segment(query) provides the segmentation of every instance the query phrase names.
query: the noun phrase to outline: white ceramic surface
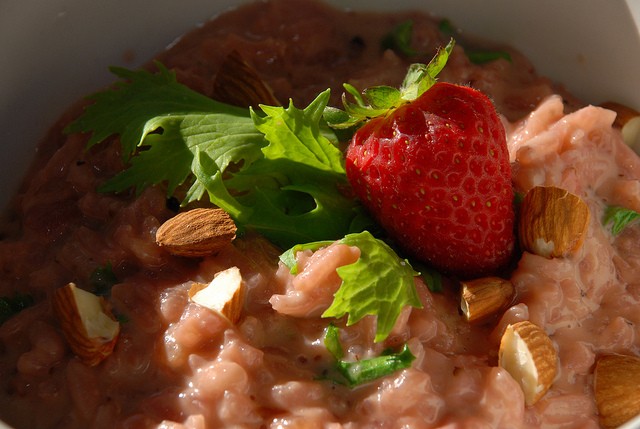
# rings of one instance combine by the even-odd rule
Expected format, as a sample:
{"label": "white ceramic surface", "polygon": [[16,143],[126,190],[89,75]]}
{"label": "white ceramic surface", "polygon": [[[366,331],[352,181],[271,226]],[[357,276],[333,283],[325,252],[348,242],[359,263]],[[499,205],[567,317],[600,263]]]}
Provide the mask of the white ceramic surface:
{"label": "white ceramic surface", "polygon": [[[238,3],[234,0],[109,0],[0,0],[0,180],[0,208],[4,207],[16,188],[31,157],[36,143],[67,106],[78,98],[111,82],[112,77],[107,70],[107,65],[137,66],[193,26]],[[640,108],[640,40],[630,7],[640,16],[640,0],[588,0],[539,0],[535,1],[489,0],[328,0],[334,4],[346,7],[388,10],[402,8],[423,8],[451,19],[469,33],[512,43],[529,56],[541,73],[567,85],[574,93],[588,102],[597,103],[611,99]]]}
{"label": "white ceramic surface", "polygon": [[[237,3],[233,0],[46,0],[0,0],[0,166],[0,209],[5,206],[18,185],[39,140],[56,119],[73,101],[110,83],[113,79],[106,67],[111,64],[134,68],[165,47],[186,30]],[[547,0],[525,1],[503,0],[328,0],[333,4],[344,7],[384,10],[422,8],[449,18],[468,33],[513,44],[532,60],[539,72],[565,84],[575,94],[591,104],[613,99],[640,109],[640,37],[635,22],[640,20],[640,0]],[[640,419],[626,425],[625,429],[640,429]]]}

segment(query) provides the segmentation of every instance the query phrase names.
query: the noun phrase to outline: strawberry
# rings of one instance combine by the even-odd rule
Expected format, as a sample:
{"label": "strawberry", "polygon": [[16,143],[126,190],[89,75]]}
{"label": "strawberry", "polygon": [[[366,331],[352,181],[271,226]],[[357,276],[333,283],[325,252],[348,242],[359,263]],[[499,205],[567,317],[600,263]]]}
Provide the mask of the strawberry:
{"label": "strawberry", "polygon": [[[346,173],[355,193],[365,207],[393,240],[407,253],[445,273],[466,278],[493,274],[510,260],[515,244],[513,198],[511,171],[504,129],[491,101],[481,92],[468,87],[446,83],[435,83],[435,75],[442,69],[453,46],[453,42],[437,54],[428,66],[413,65],[400,91],[381,86],[363,92],[371,104],[366,106],[362,97],[356,96],[357,104],[344,103],[348,117],[344,116],[338,126],[349,126],[365,122],[354,134],[346,155]],[[358,94],[352,87],[345,86],[352,95]]]}

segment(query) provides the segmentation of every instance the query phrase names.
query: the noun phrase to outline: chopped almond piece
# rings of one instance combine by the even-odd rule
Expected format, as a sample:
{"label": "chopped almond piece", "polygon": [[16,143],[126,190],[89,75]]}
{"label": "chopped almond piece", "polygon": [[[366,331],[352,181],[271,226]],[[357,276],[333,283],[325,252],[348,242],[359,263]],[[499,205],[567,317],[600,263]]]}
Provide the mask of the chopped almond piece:
{"label": "chopped almond piece", "polygon": [[192,301],[202,306],[219,313],[226,318],[233,324],[236,324],[240,318],[244,300],[244,286],[242,277],[240,271],[237,267],[233,267],[224,271],[217,273],[213,280],[207,285],[199,283],[195,283],[191,288],[189,292],[189,296]]}
{"label": "chopped almond piece", "polygon": [[461,308],[466,320],[470,323],[482,321],[502,310],[506,309],[511,303],[515,295],[515,289],[513,285],[510,281],[497,277],[486,277],[463,282],[461,284]]}
{"label": "chopped almond piece", "polygon": [[105,299],[79,288],[74,283],[70,283],[65,286],[56,290],[52,300],[53,312],[63,334],[74,353],[86,364],[90,366],[98,365],[101,361],[113,351],[120,331],[120,324],[113,317]]}

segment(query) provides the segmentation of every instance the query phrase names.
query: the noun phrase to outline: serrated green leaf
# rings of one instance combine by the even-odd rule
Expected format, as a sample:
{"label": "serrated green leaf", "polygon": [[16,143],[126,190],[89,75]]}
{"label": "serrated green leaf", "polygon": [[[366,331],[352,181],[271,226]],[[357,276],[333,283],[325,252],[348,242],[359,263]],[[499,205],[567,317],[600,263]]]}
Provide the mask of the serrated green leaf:
{"label": "serrated green leaf", "polygon": [[415,288],[414,277],[419,274],[413,270],[410,264],[405,260],[400,259],[386,243],[374,238],[368,231],[357,234],[351,234],[339,241],[344,244],[358,247],[362,254],[356,263],[340,267],[337,271],[343,282],[334,299],[333,304],[324,312],[323,317],[341,317],[348,313],[347,325],[355,323],[368,315],[377,315],[377,321],[376,342],[384,340],[391,331],[405,305],[410,305],[418,308],[422,307]]}
{"label": "serrated green leaf", "polygon": [[304,109],[298,109],[291,102],[288,108],[281,107],[261,106],[265,116],[252,112],[253,125],[267,138],[268,145],[263,148],[261,158],[223,181],[219,169],[203,153],[199,153],[200,165],[193,169],[198,182],[204,185],[212,202],[224,209],[244,227],[256,230],[278,245],[284,247],[320,239],[337,239],[350,232],[352,221],[359,214],[356,210],[358,203],[344,196],[339,190],[339,185],[348,186],[342,154],[323,133],[320,127],[320,121],[330,93],[326,90]]}
{"label": "serrated green leaf", "polygon": [[88,148],[115,134],[120,134],[123,151],[123,162],[127,161],[141,143],[145,135],[149,132],[147,123],[157,117],[195,112],[224,112],[228,114],[249,117],[245,109],[225,105],[196,92],[177,82],[175,74],[169,71],[161,63],[155,62],[159,72],[155,74],[144,70],[133,71],[119,67],[110,67],[110,71],[123,80],[115,83],[114,87],[87,97],[87,99],[96,102],[86,107],[84,114],[65,128],[65,133],[93,132],[88,144]]}
{"label": "serrated green leaf", "polygon": [[[113,134],[120,134],[126,158],[138,148],[127,169],[101,186],[100,192],[120,192],[134,186],[139,193],[148,186],[166,182],[169,196],[182,184],[189,184],[182,206],[198,200],[207,194],[211,202],[227,211],[236,222],[240,231],[251,228],[263,234],[278,245],[288,247],[294,244],[328,238],[337,239],[349,232],[355,218],[360,216],[359,203],[344,196],[338,186],[348,187],[342,155],[335,145],[337,139],[329,127],[321,120],[329,95],[328,90],[321,94],[305,109],[262,106],[263,112],[255,112],[217,102],[201,95],[178,83],[174,74],[158,63],[159,73],[112,68],[113,73],[128,81],[115,83],[115,88],[90,96],[96,102],[87,107],[85,114],[67,128],[66,132],[94,132],[88,147]],[[236,167],[233,174],[227,169],[232,164]]]}
{"label": "serrated green leaf", "polygon": [[[418,308],[422,308],[415,286],[414,277],[418,275],[407,261],[402,259],[384,242],[374,237],[367,231],[347,235],[338,242],[357,247],[361,250],[360,258],[355,263],[337,268],[337,272],[343,281],[331,305],[321,317],[341,317],[348,313],[347,325],[354,324],[367,315],[377,315],[376,342],[384,340],[393,328],[404,306],[409,305]],[[298,251],[306,249],[316,250],[332,243],[325,241],[317,243],[309,243],[297,246],[284,253],[281,259],[293,273],[297,273],[295,255]]]}

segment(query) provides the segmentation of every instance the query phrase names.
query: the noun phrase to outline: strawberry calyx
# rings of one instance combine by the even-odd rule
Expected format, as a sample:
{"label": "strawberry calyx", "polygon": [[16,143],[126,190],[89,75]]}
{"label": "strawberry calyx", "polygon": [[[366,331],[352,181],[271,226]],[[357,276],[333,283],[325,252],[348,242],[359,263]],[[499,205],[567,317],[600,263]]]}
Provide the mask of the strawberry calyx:
{"label": "strawberry calyx", "polygon": [[[346,83],[343,85],[346,91],[342,97],[344,110],[332,107],[326,107],[323,114],[324,118],[330,127],[337,129],[345,129],[357,126],[373,118],[385,115],[403,105],[412,102],[418,98],[436,83],[436,77],[445,66],[452,51],[455,43],[453,37],[444,48],[438,48],[436,54],[428,64],[415,63],[411,65],[399,89],[393,87],[381,85],[365,89],[361,94],[351,85]],[[349,102],[347,98],[347,93],[354,97],[355,103]]]}

